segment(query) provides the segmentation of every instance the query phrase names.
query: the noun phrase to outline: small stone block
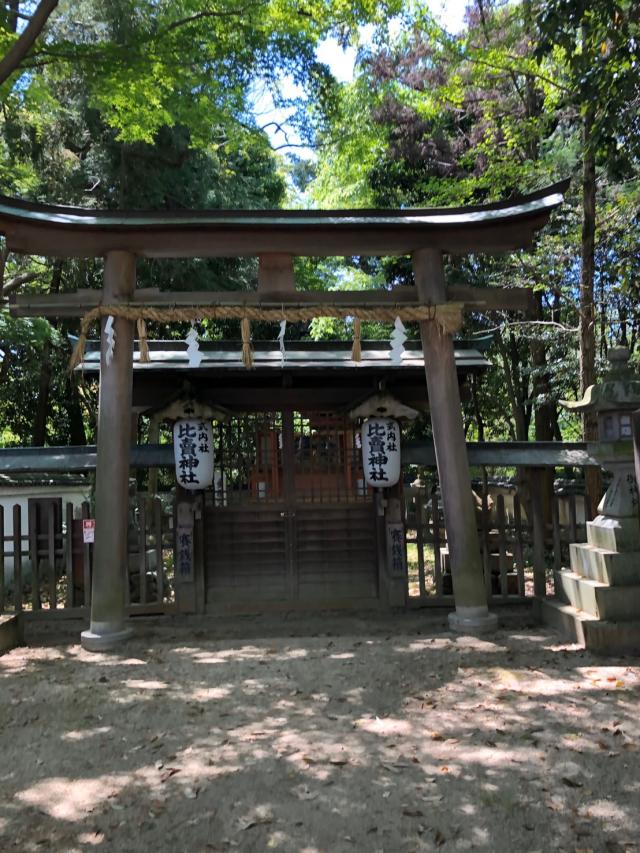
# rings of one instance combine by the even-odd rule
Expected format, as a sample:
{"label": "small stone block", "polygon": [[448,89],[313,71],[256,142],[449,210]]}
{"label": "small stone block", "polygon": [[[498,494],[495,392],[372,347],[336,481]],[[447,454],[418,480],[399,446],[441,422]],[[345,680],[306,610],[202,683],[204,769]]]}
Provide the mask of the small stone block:
{"label": "small stone block", "polygon": [[0,615],[0,654],[24,644],[23,627],[23,622],[21,614],[8,614],[6,615]]}

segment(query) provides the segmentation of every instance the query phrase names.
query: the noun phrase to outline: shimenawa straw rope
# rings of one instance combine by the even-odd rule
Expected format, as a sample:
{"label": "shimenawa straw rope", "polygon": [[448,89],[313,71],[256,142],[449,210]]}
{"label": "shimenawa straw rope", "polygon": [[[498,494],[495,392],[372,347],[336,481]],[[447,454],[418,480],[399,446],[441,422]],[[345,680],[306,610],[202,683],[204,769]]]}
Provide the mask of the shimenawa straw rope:
{"label": "shimenawa straw rope", "polygon": [[353,317],[354,340],[352,354],[354,361],[359,361],[361,357],[361,320],[393,323],[398,316],[403,322],[433,322],[441,333],[453,334],[461,328],[462,320],[463,302],[449,302],[438,305],[431,305],[375,307],[326,305],[289,308],[263,308],[251,306],[193,306],[160,308],[123,303],[111,305],[99,305],[87,312],[82,319],[79,337],[70,361],[70,371],[83,362],[89,329],[94,322],[104,316],[111,316],[136,322],[140,344],[140,361],[149,361],[149,352],[145,322],[150,320],[158,323],[189,322],[204,319],[239,319],[241,323],[242,347],[242,359],[246,367],[251,367],[253,363],[250,339],[250,321],[280,322],[283,318],[290,322],[307,322],[319,316],[343,319]]}

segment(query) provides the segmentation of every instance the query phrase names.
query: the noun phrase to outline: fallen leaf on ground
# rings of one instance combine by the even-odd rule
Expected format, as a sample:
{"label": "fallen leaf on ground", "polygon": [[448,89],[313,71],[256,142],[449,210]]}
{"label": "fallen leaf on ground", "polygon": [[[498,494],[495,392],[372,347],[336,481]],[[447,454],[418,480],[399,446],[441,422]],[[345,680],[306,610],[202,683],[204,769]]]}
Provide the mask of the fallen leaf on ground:
{"label": "fallen leaf on ground", "polygon": [[163,783],[169,779],[176,774],[180,772],[180,768],[176,768],[170,767],[162,774],[160,778],[160,782]]}

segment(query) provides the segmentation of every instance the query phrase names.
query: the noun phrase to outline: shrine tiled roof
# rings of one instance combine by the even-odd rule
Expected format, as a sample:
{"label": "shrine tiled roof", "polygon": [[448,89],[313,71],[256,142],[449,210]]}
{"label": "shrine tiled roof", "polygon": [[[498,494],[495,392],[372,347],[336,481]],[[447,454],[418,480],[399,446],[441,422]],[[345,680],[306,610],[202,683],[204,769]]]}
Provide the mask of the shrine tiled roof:
{"label": "shrine tiled roof", "polygon": [[[423,352],[420,341],[407,341],[401,363],[391,361],[389,344],[386,340],[362,341],[361,362],[353,362],[351,354],[351,343],[347,341],[287,341],[283,360],[277,341],[252,341],[253,357],[253,371],[302,370],[353,370],[382,369],[391,371],[424,370]],[[240,341],[199,342],[203,358],[198,368],[190,367],[186,343],[179,340],[149,341],[151,362],[140,364],[137,343],[134,354],[134,371],[151,372],[160,370],[211,371],[246,370],[242,362],[242,345]],[[466,341],[455,342],[456,364],[459,370],[475,370],[488,368],[490,364],[480,350],[486,342],[482,341],[476,346]],[[83,362],[79,369],[88,372],[97,372],[99,368],[99,345],[97,341],[88,341]]]}

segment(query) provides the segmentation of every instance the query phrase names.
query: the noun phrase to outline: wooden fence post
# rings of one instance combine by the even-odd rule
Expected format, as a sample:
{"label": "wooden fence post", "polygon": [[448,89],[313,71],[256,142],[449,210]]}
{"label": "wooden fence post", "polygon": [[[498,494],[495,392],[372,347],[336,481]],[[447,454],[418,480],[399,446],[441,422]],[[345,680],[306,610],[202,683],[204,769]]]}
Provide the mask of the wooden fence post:
{"label": "wooden fence post", "polygon": [[74,510],[72,502],[67,502],[66,507],[66,524],[65,522],[66,538],[63,543],[63,549],[65,561],[66,583],[67,587],[66,592],[66,606],[70,608],[74,606],[75,602],[75,596],[73,572],[73,530]]}
{"label": "wooden fence post", "polygon": [[55,506],[51,503],[48,508],[47,529],[47,549],[49,569],[49,605],[50,609],[57,609],[57,604],[56,564],[56,543],[55,520]]}
{"label": "wooden fence post", "polygon": [[32,607],[34,611],[40,610],[41,606],[39,566],[39,546],[38,541],[37,518],[35,508],[28,516],[28,545],[30,557],[32,580]]}
{"label": "wooden fence post", "polygon": [[0,614],[4,612],[5,608],[5,544],[4,521],[4,507],[0,505],[0,586]]}
{"label": "wooden fence post", "polygon": [[424,553],[424,517],[425,513],[424,500],[424,496],[421,489],[417,489],[415,496],[415,511],[416,539],[418,567],[419,597],[426,597],[427,593],[425,578]]}
{"label": "wooden fence post", "polygon": [[[92,574],[91,565],[91,545],[84,542],[84,535],[82,547],[83,551],[83,603],[87,608],[91,602],[91,578]],[[89,503],[85,501],[82,505],[82,520],[90,519],[90,507]]]}
{"label": "wooden fence post", "polygon": [[537,596],[546,597],[545,533],[544,506],[543,495],[544,469],[532,468],[530,477],[531,489],[532,524],[534,593]]}
{"label": "wooden fence post", "polygon": [[632,413],[632,426],[633,438],[634,460],[636,484],[640,493],[640,408]]}
{"label": "wooden fence post", "polygon": [[522,518],[521,505],[519,496],[515,493],[514,498],[514,546],[517,570],[518,582],[518,591],[520,596],[525,596],[524,566],[523,541]]}
{"label": "wooden fence post", "polygon": [[13,505],[13,552],[14,574],[14,606],[16,611],[22,611],[23,607],[23,594],[22,571],[22,542],[21,519],[21,508],[19,504]]}

